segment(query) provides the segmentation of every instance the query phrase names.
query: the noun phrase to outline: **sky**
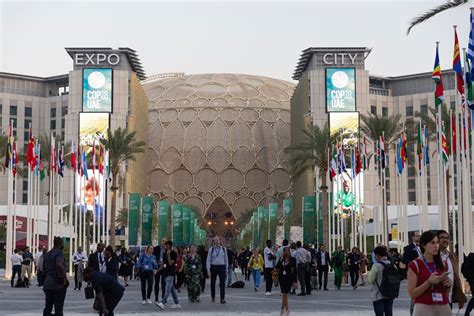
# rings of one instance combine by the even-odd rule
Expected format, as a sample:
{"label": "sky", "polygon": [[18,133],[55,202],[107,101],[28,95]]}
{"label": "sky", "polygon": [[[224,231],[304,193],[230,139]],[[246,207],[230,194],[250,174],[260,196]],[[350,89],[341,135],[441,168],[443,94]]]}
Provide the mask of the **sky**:
{"label": "sky", "polygon": [[68,73],[72,68],[72,61],[63,47],[129,47],[136,50],[148,75],[169,72],[183,72],[187,74],[210,73],[241,73],[267,76],[290,81],[302,50],[311,47],[347,47],[352,46],[373,48],[366,62],[366,67],[372,75],[393,76],[432,71],[435,51],[435,42],[440,41],[440,57],[442,69],[451,68],[453,49],[453,25],[458,25],[458,33],[461,47],[466,47],[469,33],[469,4],[447,11],[415,28],[410,35],[406,37],[406,28],[411,18],[440,3],[444,0],[404,1],[379,0],[375,1],[288,1],[234,2],[222,0],[218,2],[182,1],[165,2],[159,1],[29,1],[12,1],[0,0],[0,71],[39,76],[43,77]]}

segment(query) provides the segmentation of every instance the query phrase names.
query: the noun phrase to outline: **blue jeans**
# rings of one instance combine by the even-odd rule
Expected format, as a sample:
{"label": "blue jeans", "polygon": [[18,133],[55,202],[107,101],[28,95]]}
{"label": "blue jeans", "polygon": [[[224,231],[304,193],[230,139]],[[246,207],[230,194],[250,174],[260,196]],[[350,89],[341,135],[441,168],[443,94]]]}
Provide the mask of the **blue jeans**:
{"label": "blue jeans", "polygon": [[254,270],[256,269],[252,270],[253,277],[254,281],[254,286],[255,288],[259,288],[260,284],[261,270]]}
{"label": "blue jeans", "polygon": [[230,287],[232,283],[232,278],[233,266],[230,264],[229,263],[227,274],[226,283],[227,287]]}
{"label": "blue jeans", "polygon": [[380,299],[382,300],[374,301],[373,304],[374,309],[375,313],[375,316],[392,316],[393,304],[393,299]]}
{"label": "blue jeans", "polygon": [[173,300],[175,304],[179,304],[178,295],[177,297],[176,291],[174,287],[174,276],[166,276],[165,279],[165,293],[163,298],[162,301],[163,304],[166,304],[168,298],[170,293],[171,293]]}

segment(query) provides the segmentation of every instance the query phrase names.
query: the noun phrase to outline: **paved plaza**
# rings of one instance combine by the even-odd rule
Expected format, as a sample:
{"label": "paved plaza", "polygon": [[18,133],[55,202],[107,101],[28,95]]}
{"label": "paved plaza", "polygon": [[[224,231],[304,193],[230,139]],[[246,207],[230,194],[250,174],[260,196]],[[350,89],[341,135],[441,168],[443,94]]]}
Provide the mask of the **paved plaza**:
{"label": "paved plaza", "polygon": [[[253,290],[253,282],[247,281],[244,289],[226,289],[226,298],[227,304],[211,303],[208,282],[205,293],[201,297],[201,303],[189,303],[185,289],[180,292],[179,297],[182,309],[178,310],[165,309],[163,312],[154,305],[141,305],[140,281],[132,281],[126,289],[125,294],[116,310],[116,314],[123,315],[133,315],[138,314],[143,315],[170,314],[179,315],[183,314],[190,315],[259,315],[263,314],[270,315],[279,315],[280,301],[279,289],[274,289],[272,296],[264,296],[263,283],[258,293]],[[311,296],[301,297],[290,295],[290,310],[293,315],[334,315],[336,312],[338,316],[349,315],[373,315],[370,294],[370,286],[363,286],[354,291],[350,286],[345,286],[339,291],[335,291],[333,286],[329,286],[330,291],[314,291]],[[0,310],[2,315],[40,315],[44,304],[44,296],[42,290],[35,286],[28,288],[11,288],[9,282],[2,280],[0,284]],[[66,315],[94,315],[92,308],[92,300],[85,300],[83,291],[79,292],[72,290],[74,281],[71,281],[72,288],[68,289],[64,311]],[[394,304],[395,316],[408,315],[409,300],[406,287],[406,280],[402,284],[401,294]],[[330,275],[330,284],[332,284],[332,275]],[[454,316],[458,311],[457,309],[453,312]]]}

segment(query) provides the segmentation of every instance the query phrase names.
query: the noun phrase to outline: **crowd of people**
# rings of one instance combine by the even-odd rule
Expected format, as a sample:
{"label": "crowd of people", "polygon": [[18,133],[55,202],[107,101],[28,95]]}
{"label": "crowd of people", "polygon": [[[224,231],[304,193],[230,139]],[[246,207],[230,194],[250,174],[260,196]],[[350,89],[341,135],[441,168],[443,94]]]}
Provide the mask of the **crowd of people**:
{"label": "crowd of people", "polygon": [[[80,248],[73,254],[74,290],[81,291],[84,282],[87,292],[95,292],[93,307],[102,315],[112,315],[126,288],[131,280],[140,280],[142,305],[152,304],[152,293],[156,306],[161,310],[166,308],[177,309],[181,308],[178,295],[185,286],[189,303],[199,303],[209,280],[211,301],[216,302],[216,284],[219,279],[219,303],[225,304],[226,287],[244,287],[244,282],[238,280],[235,269],[239,268],[245,281],[253,281],[254,292],[258,292],[264,287],[264,295],[270,296],[275,287],[279,288],[281,299],[281,315],[289,315],[289,295],[306,296],[317,290],[329,291],[328,282],[328,273],[334,271],[334,288],[337,292],[343,285],[350,286],[354,290],[369,283],[375,316],[392,316],[394,298],[398,298],[401,280],[407,279],[408,293],[411,299],[410,314],[415,316],[438,315],[450,315],[454,303],[462,309],[467,301],[462,288],[461,273],[472,288],[474,284],[474,253],[466,257],[460,271],[456,252],[450,251],[450,237],[448,232],[441,230],[436,233],[429,231],[423,233],[415,232],[412,238],[412,243],[406,246],[400,255],[396,249],[388,249],[382,245],[376,245],[369,258],[356,247],[344,250],[340,245],[333,253],[329,253],[324,245],[315,246],[284,240],[279,247],[268,239],[264,249],[246,247],[235,251],[230,247],[223,247],[220,237],[213,237],[211,246],[207,249],[202,245],[196,246],[175,247],[172,241],[164,238],[155,246],[150,245],[144,248],[114,249],[101,243],[97,244],[95,251],[88,255]],[[21,255],[17,250],[12,257],[13,269],[12,287],[15,276],[28,287],[31,283],[32,265],[35,264],[39,286],[43,286],[46,301],[43,315],[50,315],[54,306],[55,314],[61,316],[66,292],[69,285],[64,258],[62,237],[54,238],[54,248],[48,252],[44,249],[34,257],[27,248]],[[472,298],[466,308],[465,315],[469,315],[474,306]],[[123,285],[119,281],[123,277]]]}

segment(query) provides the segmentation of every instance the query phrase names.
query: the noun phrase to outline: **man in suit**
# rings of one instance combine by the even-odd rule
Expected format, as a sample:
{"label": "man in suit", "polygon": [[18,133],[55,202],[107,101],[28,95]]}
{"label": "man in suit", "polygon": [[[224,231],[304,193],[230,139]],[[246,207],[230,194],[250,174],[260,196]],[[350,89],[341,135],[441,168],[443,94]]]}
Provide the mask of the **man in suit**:
{"label": "man in suit", "polygon": [[89,255],[88,259],[88,263],[87,266],[91,268],[93,271],[97,271],[105,273],[106,268],[104,255],[103,251],[105,247],[106,246],[102,243],[98,243],[97,246],[96,251]]}
{"label": "man in suit", "polygon": [[405,265],[409,265],[407,264],[420,256],[421,252],[419,245],[420,237],[421,236],[419,231],[415,231],[412,236],[412,243],[408,245],[404,248],[404,251],[402,260]]}
{"label": "man in suit", "polygon": [[[154,286],[155,302],[160,302],[159,297],[159,288],[161,283],[162,292],[161,298],[163,298],[164,297],[166,284],[165,279],[162,274],[163,274],[163,270],[158,270],[160,271],[155,274]],[[154,247],[153,252],[153,254],[156,258],[159,267],[162,265],[163,261],[163,255],[165,251],[165,243],[169,240],[165,237],[161,239],[161,244]],[[161,278],[161,282],[160,281]]]}
{"label": "man in suit", "polygon": [[318,274],[318,278],[319,290],[321,290],[322,286],[322,279],[324,275],[324,290],[326,291],[328,290],[327,286],[328,282],[328,273],[331,262],[330,254],[325,249],[325,245],[321,244],[317,253],[316,254],[316,261]]}

